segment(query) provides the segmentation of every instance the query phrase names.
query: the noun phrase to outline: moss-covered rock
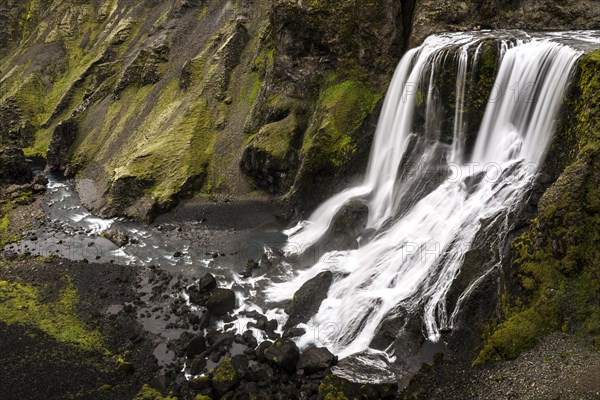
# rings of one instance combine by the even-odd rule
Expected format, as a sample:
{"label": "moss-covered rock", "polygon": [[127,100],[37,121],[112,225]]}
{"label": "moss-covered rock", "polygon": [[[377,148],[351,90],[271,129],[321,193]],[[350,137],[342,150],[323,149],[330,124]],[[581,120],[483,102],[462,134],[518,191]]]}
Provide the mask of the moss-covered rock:
{"label": "moss-covered rock", "polygon": [[212,379],[212,383],[215,388],[221,395],[227,392],[236,386],[239,382],[239,378],[238,374],[233,365],[228,358],[224,358],[223,360],[215,370]]}
{"label": "moss-covered rock", "polygon": [[142,387],[138,393],[134,398],[134,400],[177,400],[177,397],[170,394],[165,396],[159,391],[146,384]]}

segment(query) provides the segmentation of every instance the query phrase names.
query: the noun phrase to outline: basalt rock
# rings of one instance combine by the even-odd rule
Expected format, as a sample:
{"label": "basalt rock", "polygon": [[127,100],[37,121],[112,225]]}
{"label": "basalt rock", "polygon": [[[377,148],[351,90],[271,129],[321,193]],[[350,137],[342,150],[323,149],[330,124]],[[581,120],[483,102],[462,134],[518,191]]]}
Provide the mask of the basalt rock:
{"label": "basalt rock", "polygon": [[209,311],[213,314],[217,316],[221,316],[226,314],[234,309],[236,305],[236,300],[235,293],[232,289],[216,288],[211,294],[208,298],[206,302],[206,306]]}
{"label": "basalt rock", "polygon": [[300,323],[306,323],[313,315],[317,313],[322,301],[327,297],[327,293],[333,281],[333,273],[329,271],[325,271],[320,273],[315,277],[303,284],[299,290],[295,293],[292,301],[288,309],[286,310],[289,315],[285,328],[292,328]]}
{"label": "basalt rock", "polygon": [[311,347],[301,354],[296,367],[297,370],[304,370],[304,373],[309,375],[317,372],[325,370],[334,364],[335,357],[327,348]]}
{"label": "basalt rock", "polygon": [[300,356],[298,347],[294,342],[288,339],[279,339],[264,350],[264,357],[269,361],[289,372],[294,372]]}

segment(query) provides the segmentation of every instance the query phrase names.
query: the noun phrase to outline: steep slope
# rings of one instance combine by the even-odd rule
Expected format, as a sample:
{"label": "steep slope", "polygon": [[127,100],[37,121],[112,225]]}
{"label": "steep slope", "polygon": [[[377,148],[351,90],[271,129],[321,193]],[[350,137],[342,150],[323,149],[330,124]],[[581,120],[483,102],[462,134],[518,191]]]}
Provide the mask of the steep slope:
{"label": "steep slope", "polygon": [[[241,198],[251,195],[255,186],[273,194],[300,193],[318,176],[338,176],[367,149],[371,129],[360,131],[374,111],[391,71],[405,44],[404,14],[400,2],[381,0],[355,6],[353,2],[223,1],[178,0],[165,2],[93,1],[62,2],[33,0],[7,3],[0,12],[6,23],[1,39],[0,114],[2,141],[26,149],[26,155],[47,157],[48,167],[85,180],[85,203],[101,215],[123,214],[147,220],[185,196],[221,194]],[[240,173],[240,162],[244,172],[255,179],[250,182]]]}

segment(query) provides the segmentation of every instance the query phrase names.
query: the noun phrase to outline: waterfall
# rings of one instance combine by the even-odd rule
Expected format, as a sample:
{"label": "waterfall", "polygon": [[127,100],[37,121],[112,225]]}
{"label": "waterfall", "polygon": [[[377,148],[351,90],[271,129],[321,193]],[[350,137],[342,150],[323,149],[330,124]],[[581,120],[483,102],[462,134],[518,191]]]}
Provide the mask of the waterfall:
{"label": "waterfall", "polygon": [[[566,90],[571,72],[581,52],[549,38],[496,38],[498,49],[497,74],[478,133],[471,144],[471,152],[465,151],[468,140],[463,110],[467,105],[469,70],[474,69],[482,52],[481,45],[491,36],[463,33],[430,36],[420,47],[408,51],[398,65],[384,102],[364,180],[360,185],[344,190],[322,204],[309,219],[288,232],[287,256],[299,253],[316,244],[326,235],[335,216],[350,202],[359,199],[368,205],[367,228],[374,234],[357,249],[324,254],[311,268],[296,273],[294,278],[271,286],[268,290],[269,300],[276,301],[291,299],[295,291],[307,280],[326,270],[334,272],[335,278],[326,298],[309,324],[330,327],[316,337],[309,331],[299,341],[301,345],[313,342],[328,347],[341,358],[367,351],[383,319],[398,306],[421,313],[426,336],[433,341],[439,340],[441,330],[454,324],[446,308],[446,296],[464,258],[484,220],[503,217],[520,202],[535,176],[551,139],[555,118]],[[442,137],[436,81],[449,57],[456,57],[455,107],[449,140]],[[430,188],[423,189],[429,169],[442,170],[442,178]],[[422,131],[416,131],[416,114],[423,101],[425,109]]]}

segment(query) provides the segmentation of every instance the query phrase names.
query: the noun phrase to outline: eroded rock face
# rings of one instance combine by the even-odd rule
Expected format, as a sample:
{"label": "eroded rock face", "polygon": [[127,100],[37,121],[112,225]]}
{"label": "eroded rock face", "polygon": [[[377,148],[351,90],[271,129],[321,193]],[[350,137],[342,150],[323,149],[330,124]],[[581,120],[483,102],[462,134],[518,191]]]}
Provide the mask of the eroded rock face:
{"label": "eroded rock face", "polygon": [[483,1],[471,0],[462,1],[442,0],[426,0],[418,2],[414,12],[413,27],[410,42],[411,47],[420,44],[427,36],[437,32],[450,31],[459,31],[473,29],[504,29],[549,30],[596,29],[600,26],[600,9],[595,0],[568,0],[560,2],[549,0],[487,0]]}
{"label": "eroded rock face", "polygon": [[22,184],[31,182],[33,178],[31,167],[28,164],[22,150],[14,147],[6,147],[0,145],[0,184]]}

